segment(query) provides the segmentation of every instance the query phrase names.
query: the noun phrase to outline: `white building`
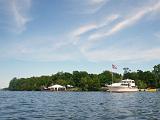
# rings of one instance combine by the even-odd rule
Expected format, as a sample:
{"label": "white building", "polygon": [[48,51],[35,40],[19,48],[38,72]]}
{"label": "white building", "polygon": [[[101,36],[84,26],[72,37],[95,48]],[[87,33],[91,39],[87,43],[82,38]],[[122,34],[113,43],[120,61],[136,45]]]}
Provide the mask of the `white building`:
{"label": "white building", "polygon": [[63,86],[56,84],[57,85],[53,85],[47,88],[50,90],[55,91],[65,91],[67,89],[65,88],[67,87]]}

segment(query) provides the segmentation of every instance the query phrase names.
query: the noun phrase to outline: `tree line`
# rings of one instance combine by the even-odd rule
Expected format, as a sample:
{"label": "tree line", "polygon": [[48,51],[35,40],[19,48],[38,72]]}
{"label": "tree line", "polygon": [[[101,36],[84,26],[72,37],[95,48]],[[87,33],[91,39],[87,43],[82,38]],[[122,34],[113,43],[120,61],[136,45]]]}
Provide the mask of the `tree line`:
{"label": "tree line", "polygon": [[139,70],[132,72],[131,71],[129,68],[123,68],[124,72],[123,79],[126,79],[127,78],[135,80],[136,84],[138,87],[138,88],[143,89],[151,87],[152,88],[160,88],[160,64],[154,66],[152,71],[145,71]]}
{"label": "tree line", "polygon": [[[59,84],[64,86],[71,85],[75,87],[79,91],[98,91],[103,85],[104,87],[106,83],[111,84],[112,80],[112,73],[109,71],[105,71],[99,74],[90,74],[85,71],[73,71],[72,73],[64,72],[59,72],[50,76],[31,77],[29,78],[16,78],[16,77],[11,80],[9,84],[9,90],[19,90],[21,91],[26,90],[28,91],[33,90],[37,91],[42,89],[41,88],[44,86],[47,87],[53,84]],[[113,73],[114,78],[114,82],[118,82],[122,77],[122,75],[117,73]]]}
{"label": "tree line", "polygon": [[[8,89],[11,90],[25,91],[23,90],[32,91],[37,91],[41,90],[43,86],[47,87],[53,84],[59,84],[64,86],[71,85],[75,87],[79,91],[97,91],[101,90],[101,87],[103,87],[107,84],[111,84],[112,82],[112,72],[110,71],[103,71],[102,73],[98,74],[91,74],[85,71],[73,71],[72,73],[64,72],[59,72],[55,74],[48,76],[33,77],[27,78],[14,78],[10,81]],[[123,79],[127,79],[127,78],[135,80],[137,86],[142,89],[150,87],[160,87],[160,64],[156,65],[155,64],[153,71],[147,71],[137,70],[136,72],[132,72],[129,68],[124,68],[124,74],[122,75],[117,73],[113,73],[113,82],[119,82]]]}

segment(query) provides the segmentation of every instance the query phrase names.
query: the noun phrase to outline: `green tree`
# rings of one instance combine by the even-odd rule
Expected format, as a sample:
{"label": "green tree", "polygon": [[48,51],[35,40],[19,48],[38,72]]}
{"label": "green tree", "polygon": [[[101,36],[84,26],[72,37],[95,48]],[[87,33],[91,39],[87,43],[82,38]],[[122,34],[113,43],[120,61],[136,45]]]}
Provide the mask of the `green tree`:
{"label": "green tree", "polygon": [[156,86],[159,87],[160,87],[160,64],[157,65],[156,64],[153,68],[155,69],[152,71],[155,77],[156,81]]}
{"label": "green tree", "polygon": [[137,80],[136,82],[136,86],[137,85],[139,89],[146,89],[147,88],[147,84],[143,81],[141,80]]}
{"label": "green tree", "polygon": [[102,73],[98,75],[98,78],[100,81],[101,86],[104,86],[106,84],[111,84],[112,80],[112,73],[109,71],[103,71]]}
{"label": "green tree", "polygon": [[123,79],[129,79],[131,70],[127,67],[123,68],[124,71],[123,75]]}

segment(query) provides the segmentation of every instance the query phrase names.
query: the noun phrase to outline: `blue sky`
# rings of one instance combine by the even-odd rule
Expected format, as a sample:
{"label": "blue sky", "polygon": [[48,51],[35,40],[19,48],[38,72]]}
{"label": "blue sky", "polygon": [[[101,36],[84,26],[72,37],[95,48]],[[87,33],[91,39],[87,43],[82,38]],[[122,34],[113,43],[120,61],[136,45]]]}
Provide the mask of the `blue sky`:
{"label": "blue sky", "polygon": [[45,75],[50,75],[60,71],[72,72],[74,70],[84,70],[90,73],[99,73],[105,70],[111,70],[111,64],[115,64],[118,68],[115,72],[123,73],[123,67],[128,67],[133,71],[138,69],[145,70],[152,70],[153,66],[160,63],[160,0],[1,0],[0,3],[0,75],[0,88],[7,87],[10,80],[14,77],[27,77]]}

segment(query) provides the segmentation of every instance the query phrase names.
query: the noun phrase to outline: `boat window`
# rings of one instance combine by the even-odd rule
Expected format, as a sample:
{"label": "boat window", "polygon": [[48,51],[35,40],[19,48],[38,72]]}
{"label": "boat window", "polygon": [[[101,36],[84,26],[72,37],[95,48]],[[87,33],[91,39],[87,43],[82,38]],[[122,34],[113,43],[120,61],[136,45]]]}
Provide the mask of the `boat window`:
{"label": "boat window", "polygon": [[135,83],[133,80],[132,83]]}
{"label": "boat window", "polygon": [[123,86],[128,86],[128,84],[120,84]]}

